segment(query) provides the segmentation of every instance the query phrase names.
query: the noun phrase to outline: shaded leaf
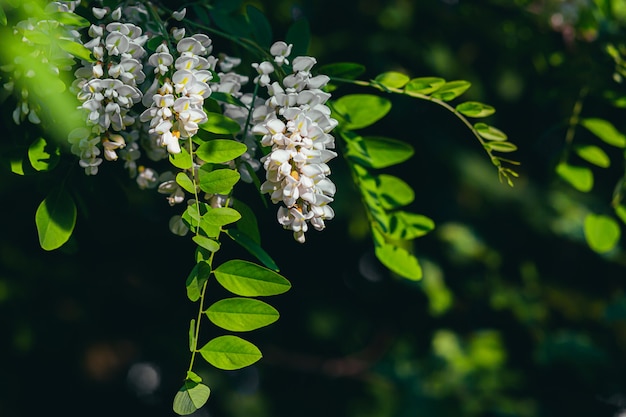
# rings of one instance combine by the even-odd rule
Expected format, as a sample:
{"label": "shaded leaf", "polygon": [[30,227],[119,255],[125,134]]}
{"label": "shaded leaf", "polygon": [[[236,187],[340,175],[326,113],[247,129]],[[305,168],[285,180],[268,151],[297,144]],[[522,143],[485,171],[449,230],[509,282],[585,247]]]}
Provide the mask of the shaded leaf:
{"label": "shaded leaf", "polygon": [[262,355],[259,349],[253,344],[239,337],[230,335],[215,337],[199,350],[204,359],[209,363],[219,369],[228,370],[240,369],[245,367],[251,365],[261,359]]}
{"label": "shaded leaf", "polygon": [[248,234],[244,233],[237,228],[230,228],[225,231],[228,236],[257,258],[265,266],[275,271],[279,271],[279,268],[275,262],[265,250],[261,247],[259,243],[253,240]]}
{"label": "shaded leaf", "polygon": [[234,297],[218,301],[211,305],[205,312],[208,318],[217,326],[230,331],[250,331],[267,326],[278,320],[279,314],[275,308],[266,303],[259,300],[247,298]]}
{"label": "shaded leaf", "polygon": [[67,191],[61,186],[57,186],[49,193],[39,206],[36,212],[35,218],[39,239],[40,245],[43,249],[48,251],[56,249],[62,246],[70,237],[74,229],[77,214],[77,210],[74,201]]}
{"label": "shaded leaf", "polygon": [[175,396],[173,403],[173,411],[180,415],[188,415],[193,413],[206,404],[210,395],[210,391],[209,387],[199,382],[194,381],[190,379],[186,379],[184,383]]}
{"label": "shaded leaf", "polygon": [[339,63],[328,64],[321,66],[317,69],[317,73],[326,75],[332,78],[336,78],[347,79],[352,80],[357,78],[365,72],[365,66],[356,63],[346,62]]}
{"label": "shaded leaf", "polygon": [[193,302],[198,301],[201,295],[203,286],[210,276],[211,272],[211,267],[208,262],[200,261],[194,267],[187,278],[186,283],[187,297]]}
{"label": "shaded leaf", "polygon": [[610,251],[616,246],[620,238],[621,234],[619,225],[613,218],[603,215],[588,214],[585,218],[584,223],[584,232],[586,240],[590,248],[596,252],[603,253]]}
{"label": "shaded leaf", "polygon": [[288,29],[285,38],[285,43],[293,45],[291,56],[294,57],[307,55],[310,42],[310,26],[308,20],[302,17],[293,22]]}
{"label": "shaded leaf", "polygon": [[289,281],[276,272],[266,268],[247,261],[239,260],[230,260],[220,265],[214,272],[216,278],[221,285],[229,291],[237,295],[250,297],[261,296],[268,296],[281,294],[287,291],[292,287]]}
{"label": "shaded leaf", "polygon": [[259,45],[268,49],[273,38],[271,26],[264,13],[257,8],[249,4],[246,8],[246,12],[249,21],[252,27],[252,35]]}

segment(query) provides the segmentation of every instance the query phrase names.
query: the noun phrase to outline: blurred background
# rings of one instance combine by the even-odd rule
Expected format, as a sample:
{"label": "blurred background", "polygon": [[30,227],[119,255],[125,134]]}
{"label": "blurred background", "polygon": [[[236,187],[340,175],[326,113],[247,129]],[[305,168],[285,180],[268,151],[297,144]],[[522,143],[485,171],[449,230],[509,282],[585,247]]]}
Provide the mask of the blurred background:
{"label": "blurred background", "polygon": [[[310,232],[302,246],[276,223],[274,207],[267,210],[255,199],[264,246],[293,285],[292,291],[269,300],[282,313],[279,322],[249,335],[265,355],[254,367],[228,372],[197,366],[212,391],[208,404],[195,415],[217,417],[413,417],[424,416],[515,417],[626,416],[626,257],[623,244],[604,256],[590,250],[584,240],[582,222],[586,212],[609,213],[613,188],[624,172],[622,151],[609,149],[613,167],[597,171],[594,191],[583,194],[558,178],[553,169],[564,153],[567,124],[582,90],[586,90],[581,116],[610,119],[621,131],[626,131],[625,111],[607,100],[624,95],[624,86],[615,80],[616,63],[605,51],[607,44],[625,40],[626,6],[621,0],[387,0],[247,1],[264,10],[272,24],[275,40],[282,39],[294,19],[308,18],[312,35],[309,53],[321,64],[356,62],[366,66],[365,80],[387,70],[401,71],[413,77],[428,76],[469,80],[473,87],[462,97],[491,104],[498,110],[488,122],[504,131],[519,148],[512,158],[522,162],[514,189],[498,182],[497,172],[474,138],[454,115],[431,103],[392,95],[393,111],[366,132],[406,140],[416,148],[414,158],[388,172],[409,181],[417,196],[410,210],[432,217],[438,228],[415,242],[425,278],[415,283],[392,276],[376,260],[357,192],[340,157],[330,163],[338,190],[333,207],[338,215],[323,232]],[[197,307],[186,298],[184,281],[194,264],[192,242],[169,233],[167,220],[178,211],[156,192],[140,191],[113,166],[92,177],[76,178],[75,185],[82,195],[75,235],[61,250],[49,253],[39,249],[33,214],[50,185],[35,175],[19,176],[0,169],[1,214],[0,258],[0,417],[14,417],[56,414],[68,416],[172,416],[171,403],[188,367],[187,329]],[[14,103],[2,104],[2,124],[8,136],[14,128],[9,119]],[[247,255],[227,241],[220,254],[225,259]],[[372,91],[342,85],[334,94]],[[575,141],[594,141],[588,132],[577,130]],[[215,330],[205,325],[207,340]]]}

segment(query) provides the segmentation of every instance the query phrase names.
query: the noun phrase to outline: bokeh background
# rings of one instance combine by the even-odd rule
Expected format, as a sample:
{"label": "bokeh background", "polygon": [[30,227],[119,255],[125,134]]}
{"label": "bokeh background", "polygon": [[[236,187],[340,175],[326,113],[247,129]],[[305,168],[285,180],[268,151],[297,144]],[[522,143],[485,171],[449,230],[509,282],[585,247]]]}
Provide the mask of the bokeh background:
{"label": "bokeh background", "polygon": [[[614,80],[615,63],[604,50],[607,42],[624,42],[626,7],[621,0],[390,0],[294,1],[247,1],[265,11],[279,40],[296,18],[308,18],[312,35],[309,53],[322,65],[337,62],[357,62],[366,66],[365,80],[390,69],[414,76],[435,76],[472,81],[472,88],[462,97],[491,104],[498,110],[489,123],[502,129],[517,146],[520,177],[512,189],[498,182],[497,173],[475,139],[454,116],[432,103],[392,95],[392,112],[366,132],[406,140],[416,148],[415,157],[390,171],[409,182],[418,196],[410,209],[433,218],[437,230],[415,242],[425,278],[415,283],[392,276],[376,261],[357,193],[341,158],[332,161],[333,179],[337,184],[336,217],[322,233],[310,232],[302,246],[276,224],[274,209],[265,210],[259,199],[249,199],[258,214],[264,244],[294,288],[270,301],[283,314],[277,323],[250,335],[265,357],[253,367],[230,372],[198,367],[212,391],[209,403],[195,415],[217,417],[390,417],[505,416],[596,417],[620,415],[626,407],[626,257],[623,244],[607,255],[595,254],[584,242],[582,221],[586,212],[609,213],[613,188],[625,171],[621,152],[609,149],[613,168],[597,171],[594,192],[579,193],[553,173],[564,149],[567,124],[581,91],[587,89],[582,115],[609,119],[624,132],[626,111],[607,102],[607,94],[624,95],[624,86]],[[168,232],[168,219],[177,212],[156,192],[140,191],[114,167],[74,182],[82,197],[75,235],[65,247],[50,254],[39,248],[34,221],[35,209],[51,185],[36,175],[19,176],[0,169],[0,416],[172,416],[171,403],[188,367],[187,329],[197,307],[186,299],[184,282],[193,264],[193,243]],[[3,135],[11,139],[10,101],[2,103]],[[239,247],[225,242],[223,258],[245,256]],[[342,86],[335,94],[375,91]],[[588,133],[580,130],[574,140],[594,141]]]}

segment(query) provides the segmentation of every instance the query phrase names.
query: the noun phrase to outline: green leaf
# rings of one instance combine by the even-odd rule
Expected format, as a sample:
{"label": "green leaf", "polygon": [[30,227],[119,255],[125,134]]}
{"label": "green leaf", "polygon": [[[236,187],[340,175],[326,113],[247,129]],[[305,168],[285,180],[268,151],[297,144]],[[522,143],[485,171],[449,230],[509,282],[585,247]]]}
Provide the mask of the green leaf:
{"label": "green leaf", "polygon": [[251,365],[261,359],[262,355],[259,349],[253,344],[239,337],[230,335],[215,337],[199,350],[204,359],[209,363],[219,369],[228,370],[240,369],[245,367]]}
{"label": "green leaf", "polygon": [[343,126],[346,129],[360,129],[371,125],[386,115],[391,110],[391,102],[384,98],[378,96],[367,94],[352,94],[341,97],[333,103],[333,108],[338,114],[338,119],[344,121]]}
{"label": "green leaf", "polygon": [[192,237],[192,239],[197,245],[209,251],[210,252],[217,252],[220,248],[220,243],[217,241],[202,235],[196,235]]}
{"label": "green leaf", "polygon": [[376,169],[389,167],[404,162],[414,155],[414,149],[410,144],[396,139],[383,137],[363,137],[360,144],[364,151],[358,155],[360,164]]}
{"label": "green leaf", "polygon": [[321,66],[317,69],[317,73],[326,75],[332,78],[338,78],[352,80],[357,78],[365,72],[365,66],[356,63],[346,62],[336,63],[328,64]]}
{"label": "green leaf", "polygon": [[453,81],[447,82],[443,85],[437,89],[438,90],[430,95],[433,97],[445,101],[450,101],[456,98],[461,95],[467,90],[471,87],[471,83],[467,81],[461,80]]}
{"label": "green leaf", "polygon": [[200,129],[213,133],[218,134],[237,134],[241,129],[239,123],[232,119],[219,113],[210,112],[206,112],[207,116],[207,121],[199,126]]}
{"label": "green leaf", "polygon": [[76,221],[77,211],[76,206],[72,198],[66,190],[61,186],[56,186],[48,195],[39,206],[36,212],[35,218],[39,239],[40,245],[43,249],[48,251],[56,249],[63,245],[70,237],[74,229]]}
{"label": "green leaf", "polygon": [[198,157],[206,162],[219,164],[231,161],[245,153],[247,149],[246,145],[237,141],[229,139],[214,139],[203,143],[197,148],[196,153]]}
{"label": "green leaf", "polygon": [[234,35],[247,38],[249,37],[251,28],[246,18],[241,14],[236,14],[230,13],[226,10],[217,6],[210,12],[212,19],[216,26],[225,32]]}
{"label": "green leaf", "polygon": [[214,272],[216,278],[221,285],[229,291],[237,295],[250,297],[261,296],[268,296],[281,294],[289,290],[292,287],[288,280],[276,272],[266,268],[247,261],[239,260],[230,260],[220,265]]}
{"label": "green leaf", "polygon": [[433,220],[423,215],[402,211],[398,211],[390,214],[389,217],[389,235],[396,239],[409,240],[421,237],[434,230],[435,224]]}
{"label": "green leaf", "polygon": [[626,206],[622,205],[617,205],[617,207],[615,207],[615,212],[618,218],[625,224],[626,224]]}
{"label": "green leaf", "polygon": [[413,189],[406,182],[399,178],[388,174],[382,174],[378,176],[378,193],[380,200],[380,202],[385,209],[390,210],[407,205],[414,201],[415,195]]}
{"label": "green leaf", "polygon": [[259,45],[265,48],[269,48],[273,37],[271,26],[264,13],[252,5],[248,5],[246,8],[248,19],[252,27],[252,35]]}
{"label": "green leaf", "polygon": [[68,26],[73,26],[77,28],[85,28],[90,26],[90,22],[86,19],[79,15],[75,13],[69,12],[59,12],[51,13],[51,19]]}
{"label": "green leaf", "polygon": [[481,137],[487,140],[494,141],[507,141],[507,135],[498,129],[488,125],[484,123],[474,123],[474,128]]}
{"label": "green leaf", "polygon": [[210,395],[210,391],[209,387],[199,382],[194,381],[190,379],[186,379],[184,383],[175,396],[173,403],[173,411],[179,415],[188,415],[193,413],[206,404]]}
{"label": "green leaf", "polygon": [[421,77],[412,79],[409,82],[405,87],[405,92],[409,95],[414,94],[427,95],[432,93],[436,91],[447,82],[442,78],[434,77]]}
{"label": "green leaf", "polygon": [[492,151],[505,153],[506,152],[513,152],[517,150],[517,146],[510,142],[502,141],[503,142],[497,141],[492,141],[484,144],[485,148],[486,148]]}
{"label": "green leaf", "polygon": [[58,39],[58,46],[62,49],[79,59],[89,62],[95,62],[95,60],[91,54],[91,51],[82,45],[76,42],[68,40],[62,39]]}
{"label": "green leaf", "polygon": [[621,148],[626,148],[626,136],[621,133],[609,122],[603,119],[595,118],[587,118],[581,120],[581,125],[583,126],[607,144]]}
{"label": "green leaf", "polygon": [[589,192],[593,187],[594,180],[592,171],[588,168],[570,165],[564,162],[558,164],[556,168],[556,173],[576,189],[582,192]]}
{"label": "green leaf", "polygon": [[279,268],[267,252],[261,247],[259,243],[255,241],[247,234],[236,228],[230,228],[225,231],[227,235],[254,256],[267,267],[275,271],[279,271]]}
{"label": "green leaf", "polygon": [[412,280],[418,280],[422,278],[422,270],[416,257],[414,256],[405,249],[398,246],[387,243],[377,244],[375,248],[375,254],[382,264],[395,273],[405,278]]}
{"label": "green leaf", "polygon": [[236,170],[230,169],[224,169],[208,170],[212,168],[204,165],[199,169],[199,185],[201,190],[210,194],[227,194],[231,191],[233,187],[240,179],[240,175]]}
{"label": "green leaf", "polygon": [[211,265],[207,262],[201,261],[196,264],[188,276],[186,281],[186,285],[187,295],[190,301],[194,302],[198,301],[202,293],[202,289],[205,283],[210,276],[211,272]]}
{"label": "green leaf", "polygon": [[241,217],[240,213],[236,210],[232,208],[228,207],[219,207],[217,208],[210,208],[202,217],[206,224],[220,227],[238,221]]}
{"label": "green leaf", "polygon": [[264,302],[254,299],[234,297],[218,301],[210,306],[206,311],[207,316],[215,325],[227,330],[241,332],[246,331],[250,331],[267,326],[278,320],[279,314],[275,308]]}
{"label": "green leaf", "polygon": [[188,174],[183,172],[179,172],[176,176],[176,183],[182,188],[186,191],[192,194],[194,194],[196,190],[193,181],[189,178]]}
{"label": "green leaf", "polygon": [[486,117],[491,115],[495,113],[495,108],[489,105],[478,102],[473,101],[469,101],[460,104],[456,106],[456,111],[468,117],[479,118]]}
{"label": "green leaf", "polygon": [[236,199],[233,202],[233,208],[239,212],[242,218],[238,222],[236,228],[242,233],[246,235],[251,239],[257,244],[260,244],[261,238],[259,230],[258,223],[255,213],[249,206],[240,200]]}
{"label": "green leaf", "polygon": [[196,320],[191,318],[190,322],[188,334],[188,338],[189,348],[190,352],[194,352],[196,344],[197,341],[195,331],[196,324]]}
{"label": "green leaf", "polygon": [[606,168],[610,166],[611,162],[609,156],[600,148],[596,146],[592,145],[581,145],[574,148],[577,155],[588,162],[593,164],[599,167]]}
{"label": "green leaf", "polygon": [[47,141],[45,138],[39,137],[32,143],[28,149],[28,156],[31,166],[37,171],[48,171],[54,168],[58,163],[60,159],[60,148],[55,143]]}
{"label": "green leaf", "polygon": [[619,225],[613,218],[603,215],[588,214],[585,218],[584,223],[584,232],[587,243],[591,249],[598,253],[605,253],[612,250],[618,243],[621,234]]}
{"label": "green leaf", "polygon": [[285,38],[285,43],[293,45],[291,55],[292,57],[303,56],[307,56],[310,42],[310,26],[308,20],[302,17],[293,22],[288,29]]}
{"label": "green leaf", "polygon": [[391,71],[380,74],[374,78],[379,83],[388,88],[402,88],[410,81],[410,77],[402,73],[393,71]]}
{"label": "green leaf", "polygon": [[170,154],[169,159],[170,163],[176,167],[182,169],[187,169],[192,168],[193,164],[191,156],[185,148],[181,148],[181,152],[176,154]]}

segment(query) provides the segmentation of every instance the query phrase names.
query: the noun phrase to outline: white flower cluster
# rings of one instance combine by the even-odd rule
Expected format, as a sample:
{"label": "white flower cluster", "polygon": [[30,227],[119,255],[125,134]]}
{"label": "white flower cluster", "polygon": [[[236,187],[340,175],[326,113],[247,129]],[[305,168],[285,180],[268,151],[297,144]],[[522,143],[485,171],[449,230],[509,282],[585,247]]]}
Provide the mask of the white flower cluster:
{"label": "white flower cluster", "polygon": [[213,77],[211,70],[214,70],[217,59],[209,54],[212,52],[211,39],[203,33],[179,39],[176,48],[179,55],[175,61],[165,44],[161,44],[149,58],[149,64],[154,67],[155,79],[145,96],[144,105],[151,106],[140,115],[141,122],[150,122],[150,128],[149,133],[157,145],[167,147],[168,152],[173,154],[181,152],[179,139],[192,137],[198,132],[198,125],[207,121],[207,117],[203,109],[204,100],[212,93],[208,83]]}
{"label": "white flower cluster", "polygon": [[[83,62],[81,67],[75,72],[76,79],[73,86],[81,103],[81,107],[87,114],[87,125],[90,130],[79,129],[71,134],[70,141],[72,145],[72,152],[80,157],[80,164],[89,176],[98,173],[98,166],[102,163],[100,146],[103,150],[105,159],[115,161],[118,157],[116,150],[127,146],[124,137],[118,133],[135,123],[135,118],[130,112],[133,106],[141,100],[142,94],[138,87],[147,78],[143,72],[142,58],[146,53],[143,46],[149,37],[142,34],[142,29],[134,24],[114,21],[105,25],[91,25],[88,32],[91,39],[83,45],[89,49],[96,60],[95,63]],[[98,18],[103,18],[108,10],[94,8],[93,13]],[[116,9],[112,14],[113,19],[119,19],[122,9]]]}
{"label": "white flower cluster", "polygon": [[[253,132],[262,135],[261,145],[271,147],[271,152],[261,159],[266,172],[266,180],[261,187],[262,193],[269,193],[273,203],[283,203],[278,210],[278,221],[285,228],[293,231],[294,237],[298,242],[304,242],[309,223],[317,230],[325,229],[324,221],[334,218],[334,212],[328,204],[332,202],[336,189],[334,184],[328,177],[330,170],[326,162],[338,155],[329,149],[334,148],[334,138],[330,133],[337,124],[336,120],[330,117],[331,111],[325,104],[331,95],[321,90],[330,79],[324,75],[312,76],[311,71],[316,61],[313,57],[300,56],[293,60],[293,73],[285,77],[281,84],[277,82],[268,85],[269,97],[263,105],[254,110],[255,119],[262,115],[263,119],[254,125]],[[278,42],[272,48],[277,66],[287,62],[290,48],[283,42]],[[266,84],[269,72],[259,72],[257,79],[258,84]],[[266,67],[267,61],[254,67],[260,69]]]}

